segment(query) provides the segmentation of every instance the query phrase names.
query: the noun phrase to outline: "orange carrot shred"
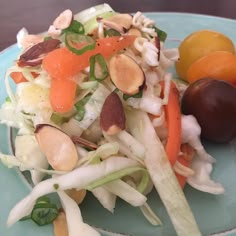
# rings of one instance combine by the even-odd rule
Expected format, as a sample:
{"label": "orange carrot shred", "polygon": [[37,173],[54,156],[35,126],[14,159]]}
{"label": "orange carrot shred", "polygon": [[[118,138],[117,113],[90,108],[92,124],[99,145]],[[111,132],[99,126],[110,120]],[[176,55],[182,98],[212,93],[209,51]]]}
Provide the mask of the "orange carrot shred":
{"label": "orange carrot shred", "polygon": [[56,112],[63,113],[67,112],[71,110],[74,104],[75,95],[76,91],[77,84],[73,81],[68,79],[63,80],[59,79],[52,79],[51,83],[50,92],[50,99],[51,105],[54,111]]}
{"label": "orange carrot shred", "polygon": [[62,48],[56,49],[46,55],[42,63],[43,67],[49,74],[52,78],[63,79],[67,79],[73,77],[88,66],[89,66],[89,58],[93,55],[99,53],[103,55],[104,57],[108,57],[121,50],[131,45],[134,41],[136,37],[134,36],[115,36],[113,37],[109,37],[101,39],[97,39],[95,49],[87,51],[80,55],[77,55],[70,51],[66,47]]}

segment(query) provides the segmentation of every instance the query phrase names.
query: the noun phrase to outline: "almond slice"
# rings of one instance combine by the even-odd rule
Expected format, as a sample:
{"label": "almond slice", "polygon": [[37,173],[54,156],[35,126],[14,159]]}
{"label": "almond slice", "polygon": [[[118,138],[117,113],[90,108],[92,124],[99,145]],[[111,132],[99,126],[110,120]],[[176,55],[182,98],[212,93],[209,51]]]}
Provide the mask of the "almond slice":
{"label": "almond slice", "polygon": [[114,92],[112,92],[106,99],[103,105],[102,110],[100,116],[100,125],[101,129],[107,133],[109,135],[113,135],[125,129],[125,115],[122,103],[118,95]]}
{"label": "almond slice", "polygon": [[76,165],[78,160],[78,156],[76,148],[74,144],[68,135],[59,129],[53,126],[46,124],[40,124],[36,126],[35,135],[40,147],[42,151],[45,155],[49,163],[53,168],[53,169],[61,171],[69,171],[75,168]]}
{"label": "almond slice", "polygon": [[123,92],[124,93],[129,95],[133,95],[139,92],[140,89],[144,83],[145,79],[145,76],[143,71],[139,65],[131,58],[130,57],[125,55],[126,54],[117,54],[111,58],[110,63],[110,75],[111,79],[117,88]]}
{"label": "almond slice", "polygon": [[31,47],[24,52],[20,57],[17,63],[19,64],[17,65],[21,67],[30,66],[37,66],[41,64],[43,59],[47,53],[48,53],[59,47],[61,42],[57,39],[50,39],[36,44]]}
{"label": "almond slice", "polygon": [[53,25],[56,29],[64,29],[70,26],[71,22],[73,18],[73,14],[71,10],[68,9],[64,11],[54,20]]}
{"label": "almond slice", "polygon": [[103,22],[105,26],[109,27],[107,28],[112,28],[122,33],[128,32],[126,31],[131,27],[132,23],[132,16],[129,14],[117,14],[109,18],[105,19],[102,18],[97,20]]}
{"label": "almond slice", "polygon": [[78,204],[81,204],[83,201],[86,195],[87,191],[85,189],[77,190],[73,188],[72,189],[68,189],[64,191]]}
{"label": "almond slice", "polygon": [[67,223],[66,218],[65,212],[62,210],[61,210],[57,218],[53,221],[54,231],[54,236],[67,236],[69,235]]}

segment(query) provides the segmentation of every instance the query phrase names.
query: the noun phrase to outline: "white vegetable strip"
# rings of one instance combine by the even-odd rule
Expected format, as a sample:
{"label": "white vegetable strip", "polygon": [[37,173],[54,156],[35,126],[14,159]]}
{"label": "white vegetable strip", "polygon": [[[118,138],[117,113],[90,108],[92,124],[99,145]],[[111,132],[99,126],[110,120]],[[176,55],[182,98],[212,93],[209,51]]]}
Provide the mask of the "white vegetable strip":
{"label": "white vegetable strip", "polygon": [[93,195],[94,195],[104,208],[111,212],[112,214],[114,211],[114,210],[116,202],[116,195],[110,192],[102,186],[97,188],[96,188],[92,190],[91,191]]}
{"label": "white vegetable strip", "polygon": [[213,194],[221,194],[225,192],[224,188],[221,184],[216,182],[211,179],[211,175],[213,168],[211,163],[204,161],[197,156],[196,155],[191,163],[191,168],[194,170],[195,174],[187,178],[187,180],[188,184],[192,186],[192,187],[204,192],[207,192]]}
{"label": "white vegetable strip", "polygon": [[126,131],[122,130],[124,131],[119,132],[117,135],[120,141],[129,148],[132,153],[136,156],[142,159],[144,158],[145,154],[145,149],[142,143],[141,143],[137,140],[131,135]]}
{"label": "white vegetable strip", "polygon": [[[146,148],[146,154],[145,163],[154,184],[163,202],[172,222],[175,229],[177,233],[177,235],[186,236],[192,235],[196,236],[201,234],[195,220],[191,210],[189,206],[182,190],[177,180],[170,164],[166,155],[164,148],[155,131],[153,127],[151,122],[146,113],[141,112],[137,111],[133,111],[132,114],[133,122],[129,122],[134,126],[138,125],[137,124],[137,120],[142,122],[142,128],[140,128],[139,141],[142,141]],[[131,131],[133,129],[130,127]]]}
{"label": "white vegetable strip", "polygon": [[78,161],[78,166],[83,165],[88,165],[92,163],[98,159],[100,162],[100,159],[104,160],[113,155],[117,154],[119,150],[119,144],[116,142],[109,142],[111,143],[106,143],[100,146],[99,147],[99,148],[94,151],[87,152],[86,156],[85,156]]}
{"label": "white vegetable strip", "polygon": [[143,160],[142,160],[133,153],[131,151],[127,146],[116,137],[114,135],[112,136],[107,135],[104,131],[103,134],[106,140],[110,142],[118,142],[119,144],[119,150],[122,154],[126,155],[129,159],[132,159],[137,161],[141,164],[144,165]]}
{"label": "white vegetable strip", "polygon": [[[18,159],[25,163],[29,166],[33,168],[37,168],[48,169],[49,164],[48,163],[47,159],[43,153],[41,151],[34,135],[23,135],[19,136],[16,136],[15,141],[15,154]],[[35,184],[39,183],[43,178],[44,177],[44,173],[36,170],[30,170],[31,174],[32,182]]]}
{"label": "white vegetable strip", "polygon": [[140,206],[141,206],[146,202],[147,198],[142,194],[134,188],[132,187],[128,184],[121,180],[115,180],[115,181],[108,183],[105,186],[104,184],[104,188],[111,192],[130,204],[131,205],[135,207]]}
{"label": "white vegetable strip", "polygon": [[177,160],[174,165],[173,168],[175,172],[183,176],[188,177],[194,175],[194,170],[190,169],[192,168],[187,167],[182,164]]}
{"label": "white vegetable strip", "polygon": [[83,188],[90,183],[110,174],[116,172],[123,170],[127,168],[137,167],[140,166],[136,162],[132,160],[127,158],[117,157],[112,157],[98,164],[78,168],[62,176],[60,176],[50,179],[41,182],[33,188],[30,194],[19,202],[11,211],[8,218],[7,223],[8,226],[12,225],[23,217],[27,215],[31,212],[36,201],[38,197],[60,190],[64,190],[74,188],[78,189],[78,190]]}
{"label": "white vegetable strip", "polygon": [[155,214],[147,203],[144,203],[144,205],[140,206],[140,209],[145,217],[151,224],[155,226],[162,225],[162,223],[158,216]]}
{"label": "white vegetable strip", "polygon": [[87,224],[83,222],[83,221],[79,207],[77,203],[72,199],[64,192],[62,191],[58,191],[58,195],[59,195],[62,206],[65,212],[68,229],[69,236],[76,236],[80,235],[87,236],[98,236],[101,234],[97,232],[97,231]]}
{"label": "white vegetable strip", "polygon": [[85,114],[83,120],[79,122],[79,126],[84,130],[88,128],[98,117],[100,115],[103,104],[106,98],[110,93],[110,92],[105,86],[100,83],[99,83],[98,87],[96,90],[85,105],[84,107],[85,111]]}
{"label": "white vegetable strip", "polygon": [[55,174],[60,175],[67,173],[63,171],[58,171],[45,169],[37,167],[33,167],[27,163],[23,162],[21,161],[23,160],[18,159],[13,155],[6,155],[0,152],[0,159],[4,165],[5,165],[9,168],[18,167],[21,171],[25,171],[25,170],[41,172],[46,174],[53,175]]}
{"label": "white vegetable strip", "polygon": [[196,119],[193,115],[182,115],[181,118],[181,128],[182,126],[181,135],[182,143],[187,143],[194,148],[198,155],[201,160],[211,163],[214,163],[216,160],[210,155],[206,152],[200,140],[201,128]]}

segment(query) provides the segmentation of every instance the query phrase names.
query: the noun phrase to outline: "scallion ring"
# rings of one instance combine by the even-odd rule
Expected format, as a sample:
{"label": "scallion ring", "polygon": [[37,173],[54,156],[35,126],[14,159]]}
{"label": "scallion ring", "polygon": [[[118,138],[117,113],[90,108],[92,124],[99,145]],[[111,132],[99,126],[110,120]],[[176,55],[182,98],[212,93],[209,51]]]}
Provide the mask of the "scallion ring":
{"label": "scallion ring", "polygon": [[78,55],[80,55],[89,50],[93,50],[95,48],[96,44],[95,40],[91,37],[86,35],[82,35],[71,32],[67,32],[65,35],[65,44],[69,50]]}
{"label": "scallion ring", "polygon": [[107,78],[109,74],[107,65],[105,60],[103,56],[99,53],[90,57],[90,78],[93,80],[101,81]]}
{"label": "scallion ring", "polygon": [[45,203],[39,203],[35,205],[32,211],[31,215],[31,219],[36,223],[41,226],[44,225],[52,223],[55,220],[59,213],[57,208],[55,204],[47,203],[43,202]]}
{"label": "scallion ring", "polygon": [[68,28],[65,29],[61,32],[64,33],[70,32],[79,34],[84,35],[85,32],[84,25],[78,21],[74,20],[73,20]]}
{"label": "scallion ring", "polygon": [[111,28],[112,29],[109,29],[104,32],[104,36],[106,37],[121,36],[120,32],[116,30]]}

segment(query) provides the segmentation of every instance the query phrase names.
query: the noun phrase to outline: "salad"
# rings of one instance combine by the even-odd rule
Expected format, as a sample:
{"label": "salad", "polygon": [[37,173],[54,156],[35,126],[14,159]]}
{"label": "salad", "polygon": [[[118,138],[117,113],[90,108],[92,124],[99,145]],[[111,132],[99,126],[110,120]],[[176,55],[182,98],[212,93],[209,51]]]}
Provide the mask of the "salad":
{"label": "salad", "polygon": [[[39,35],[30,35],[25,28],[17,34],[17,42],[22,51],[15,64],[6,71],[5,85],[8,96],[0,108],[0,122],[18,130],[15,139],[15,151],[12,155],[0,153],[0,159],[9,168],[15,167],[22,171],[29,171],[32,184],[32,191],[11,209],[7,222],[9,227],[18,221],[30,219],[40,225],[54,223],[54,235],[101,235],[98,230],[84,222],[79,206],[89,190],[105,209],[113,213],[118,197],[134,207],[139,207],[146,219],[153,225],[160,227],[165,224],[147,203],[148,193],[153,190],[157,191],[168,213],[177,235],[202,235],[182,189],[187,183],[198,190],[214,194],[224,194],[224,187],[212,179],[211,174],[215,160],[204,148],[200,140],[201,126],[196,114],[190,110],[188,105],[190,90],[194,87],[174,78],[169,70],[179,59],[179,50],[175,48],[165,48],[167,34],[154,24],[156,23],[139,12],[132,15],[117,13],[108,4],[102,4],[83,11],[75,15],[69,10],[63,11],[55,20],[46,33]],[[51,193],[56,193],[61,203],[60,208],[47,196]],[[184,101],[185,114],[181,114],[180,99]],[[9,80],[15,81],[15,89],[11,87]],[[229,137],[235,137],[235,133]]]}

